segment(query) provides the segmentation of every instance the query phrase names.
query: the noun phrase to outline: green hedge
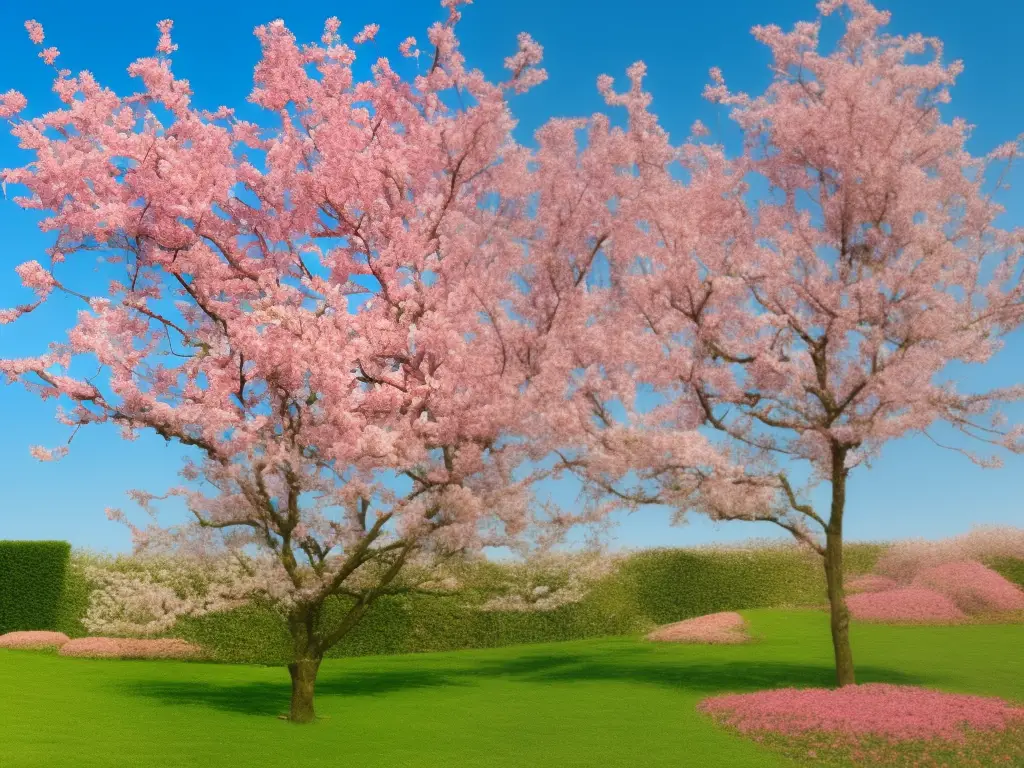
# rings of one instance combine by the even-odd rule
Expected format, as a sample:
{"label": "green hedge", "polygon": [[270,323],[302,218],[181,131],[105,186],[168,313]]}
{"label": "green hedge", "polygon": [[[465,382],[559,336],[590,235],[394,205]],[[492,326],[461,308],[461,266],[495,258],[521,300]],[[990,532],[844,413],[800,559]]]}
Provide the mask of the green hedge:
{"label": "green hedge", "polygon": [[62,606],[63,589],[66,579],[71,548],[69,543],[61,541],[0,541],[0,634],[13,631],[48,630],[55,626]]}
{"label": "green hedge", "polygon": [[[583,601],[545,613],[485,612],[476,610],[465,595],[384,597],[373,605],[353,631],[328,652],[329,658],[482,648],[625,634],[649,628],[653,624],[633,606],[625,582],[612,577],[596,585]],[[289,661],[290,640],[284,621],[269,608],[254,605],[229,612],[180,621],[173,631],[174,635],[203,645],[214,650],[219,659],[230,662],[280,664]],[[322,621],[327,624],[334,624],[351,604],[347,598],[336,598],[329,602]]]}
{"label": "green hedge", "polygon": [[[651,550],[639,553],[627,560],[620,572],[620,578],[627,580],[635,603],[642,614],[659,625],[711,613],[751,608],[819,604],[826,600],[824,573],[820,557],[811,552],[790,547],[769,547],[742,551],[665,549]],[[865,573],[871,570],[884,545],[853,543],[846,546],[844,552],[844,571],[853,574]]]}
{"label": "green hedge", "polygon": [[[718,611],[771,606],[821,604],[825,600],[823,571],[819,557],[793,547],[769,547],[749,550],[679,549],[648,550],[627,556],[617,572],[596,584],[584,600],[549,612],[483,612],[473,608],[502,582],[502,566],[491,563],[479,564],[467,580],[474,588],[467,593],[440,597],[405,596],[380,599],[353,631],[329,652],[329,657],[408,653],[492,647],[638,633],[660,624]],[[179,622],[171,634],[206,646],[225,662],[283,664],[289,659],[290,640],[283,619],[267,607],[254,605],[232,611]],[[68,572],[56,628],[74,637],[86,634],[79,621],[88,604],[89,588],[82,569],[91,556],[77,556]],[[846,547],[845,567],[848,573],[868,572],[885,545],[853,543]],[[340,597],[328,605],[323,621],[334,622],[350,604]]]}
{"label": "green hedge", "polygon": [[[662,549],[641,551],[626,557],[616,572],[595,585],[584,600],[546,613],[484,612],[474,608],[504,582],[503,567],[495,563],[476,564],[464,581],[473,587],[463,594],[439,597],[407,596],[384,598],[374,605],[354,630],[327,654],[334,657],[455,650],[639,633],[658,625],[713,612],[761,607],[822,605],[826,598],[821,558],[792,546],[770,546],[750,549]],[[12,600],[15,605],[33,607],[31,621],[10,628],[55,629],[76,638],[87,634],[79,621],[85,613],[91,588],[83,570],[103,557],[76,551],[67,567],[68,546],[61,542],[0,542],[0,564],[5,564],[5,552],[45,551],[53,553],[50,570],[34,561],[17,571],[32,579],[32,584],[11,589],[14,580],[0,579],[0,619],[6,619],[13,594],[37,596],[30,601]],[[271,608],[253,605],[234,611],[181,621],[170,634],[205,645],[223,662],[282,664],[289,660],[290,640],[283,620]],[[850,575],[870,572],[886,544],[852,543],[845,546],[844,570]],[[1024,560],[1004,559],[987,563],[1007,578],[1024,587]],[[329,604],[323,621],[333,624],[347,608],[348,601],[340,597]]]}

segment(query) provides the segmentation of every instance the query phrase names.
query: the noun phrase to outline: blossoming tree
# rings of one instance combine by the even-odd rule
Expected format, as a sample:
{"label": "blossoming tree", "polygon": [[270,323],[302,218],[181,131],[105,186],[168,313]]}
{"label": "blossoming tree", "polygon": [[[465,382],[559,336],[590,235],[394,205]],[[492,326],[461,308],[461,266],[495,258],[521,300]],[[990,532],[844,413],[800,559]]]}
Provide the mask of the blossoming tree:
{"label": "blossoming tree", "polygon": [[[690,140],[674,148],[648,108],[651,98],[642,90],[643,64],[633,65],[630,91],[615,94],[609,77],[599,83],[611,104],[626,106],[630,122],[624,131],[607,131],[600,152],[621,171],[611,191],[619,218],[610,229],[608,290],[596,303],[600,321],[577,326],[577,434],[586,435],[588,449],[563,455],[564,465],[582,474],[599,492],[632,505],[658,503],[723,519],[765,520],[782,527],[824,558],[838,684],[855,683],[842,572],[848,476],[891,440],[945,423],[966,435],[1015,452],[1024,450],[1023,429],[1008,427],[998,406],[1024,397],[1024,385],[988,391],[962,391],[952,378],[950,363],[985,363],[1000,346],[1000,336],[1020,325],[1024,301],[1020,271],[1024,232],[1000,228],[993,176],[1021,154],[1018,140],[975,158],[965,149],[970,127],[961,120],[945,121],[939,112],[962,65],[942,63],[940,41],[919,36],[895,37],[880,32],[890,16],[863,0],[825,0],[817,5],[824,17],[847,7],[846,29],[833,52],[819,51],[819,23],[800,23],[788,34],[774,26],[756,27],[753,35],[771,49],[773,80],[761,97],[732,93],[716,68],[705,96],[727,106],[746,139],[742,155],[730,159],[698,123]],[[832,490],[828,510],[815,508],[791,472],[802,462],[811,469],[809,483],[826,482]],[[983,465],[997,464],[993,455],[968,454]],[[752,197],[751,180],[758,180],[769,191]]]}
{"label": "blossoming tree", "polygon": [[[212,494],[181,485],[168,493],[185,499],[191,519],[179,525],[137,527],[117,509],[107,513],[131,526],[137,552],[195,557],[211,586],[197,593],[148,580],[118,579],[90,617],[92,628],[165,630],[177,617],[221,610],[257,599],[274,604],[286,620],[293,642],[291,720],[312,721],[314,685],[322,658],[382,595],[429,586],[437,559],[518,541],[552,522],[557,529],[573,516],[545,517],[531,501],[532,470],[548,449],[530,430],[543,413],[547,392],[530,384],[560,347],[540,343],[557,311],[533,306],[545,292],[521,290],[528,254],[520,244],[530,185],[526,152],[512,141],[507,92],[523,92],[544,79],[540,46],[521,34],[508,81],[495,85],[464,65],[454,31],[464,0],[442,0],[449,14],[427,32],[433,52],[423,63],[413,37],[401,44],[402,55],[416,59],[418,75],[404,79],[385,57],[377,59],[368,82],[353,79],[354,49],[340,41],[338,19],[328,19],[321,43],[300,46],[280,21],[255,29],[263,50],[250,100],[270,114],[273,129],[240,119],[226,106],[210,113],[193,107],[189,85],[171,72],[171,21],[161,22],[157,56],[136,61],[128,70],[144,87],[126,98],[102,86],[87,72],[57,71],[53,89],[65,106],[31,119],[19,118],[27,103],[16,91],[0,95],[0,110],[33,162],[2,172],[6,192],[27,187],[17,204],[49,213],[41,228],[56,234],[48,268],[32,260],[16,270],[38,300],[0,314],[6,325],[62,292],[85,304],[67,340],[39,357],[0,360],[0,372],[43,396],[66,398],[74,408],[58,415],[70,427],[111,422],[130,440],[147,430],[195,449],[201,461],[187,461],[183,476],[212,485]],[[104,297],[84,294],[56,274],[61,266],[98,250],[121,271]],[[348,599],[348,612],[333,624],[325,619],[324,603],[334,595]],[[71,360],[91,356],[104,378],[71,375]],[[57,459],[69,449],[35,448],[38,459]],[[42,46],[43,28],[29,21],[30,38]],[[354,38],[361,45],[378,32],[373,24]],[[39,56],[53,66],[59,51],[46,47]],[[149,510],[153,495],[139,491],[133,497]]]}

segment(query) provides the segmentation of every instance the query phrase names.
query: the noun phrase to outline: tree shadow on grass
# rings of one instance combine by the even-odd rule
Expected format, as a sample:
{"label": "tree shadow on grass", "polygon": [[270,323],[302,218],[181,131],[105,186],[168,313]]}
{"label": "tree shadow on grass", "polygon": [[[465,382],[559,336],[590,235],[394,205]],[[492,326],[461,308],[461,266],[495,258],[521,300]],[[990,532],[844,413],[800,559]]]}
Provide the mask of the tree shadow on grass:
{"label": "tree shadow on grass", "polygon": [[[174,706],[203,706],[227,712],[256,715],[275,715],[287,712],[290,698],[290,683],[287,668],[280,667],[280,682],[263,681],[246,683],[201,681],[139,680],[118,684],[118,690]],[[420,670],[361,672],[341,675],[332,674],[328,667],[321,671],[316,684],[316,697],[339,696],[351,697],[379,695],[408,690],[467,684],[442,673]]]}
{"label": "tree shadow on grass", "polygon": [[[471,686],[488,679],[504,677],[532,685],[606,681],[654,685],[702,695],[790,687],[831,687],[835,680],[832,666],[767,661],[680,659],[648,656],[642,649],[619,648],[609,652],[584,654],[533,654],[506,660],[469,660],[431,670],[404,664],[402,669],[364,669],[346,671],[334,663],[322,668],[316,687],[317,698],[334,696],[349,697],[382,695],[413,690]],[[174,706],[201,706],[234,713],[271,716],[287,711],[291,689],[286,669],[280,669],[280,682],[229,682],[145,680],[119,684],[118,689]],[[937,681],[881,667],[861,666],[857,668],[858,682],[882,682],[917,686]]]}

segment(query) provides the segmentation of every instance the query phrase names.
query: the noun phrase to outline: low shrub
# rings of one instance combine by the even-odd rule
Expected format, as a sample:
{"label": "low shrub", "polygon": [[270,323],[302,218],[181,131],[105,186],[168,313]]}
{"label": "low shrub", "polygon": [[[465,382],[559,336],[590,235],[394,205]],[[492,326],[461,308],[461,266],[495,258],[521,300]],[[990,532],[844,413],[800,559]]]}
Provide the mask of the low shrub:
{"label": "low shrub", "polygon": [[62,541],[0,541],[0,634],[17,631],[53,630],[57,622],[71,549],[69,543]]}
{"label": "low shrub", "polygon": [[833,690],[813,689],[785,689],[715,697],[704,701],[697,707],[720,723],[799,765],[844,766],[873,766],[879,768],[909,768],[921,766],[957,766],[961,768],[987,768],[998,765],[1024,765],[1024,709],[996,698],[958,695],[907,686],[862,683]]}
{"label": "low shrub", "polygon": [[746,632],[746,622],[740,614],[733,612],[723,612],[694,618],[661,627],[646,636],[650,641],[704,644],[736,644],[746,642],[750,639]]}
{"label": "low shrub", "polygon": [[203,649],[196,645],[175,638],[153,639],[136,639],[97,637],[87,637],[70,640],[61,646],[58,652],[60,656],[96,658],[137,659],[189,659],[200,658],[206,655]]}
{"label": "low shrub", "polygon": [[36,650],[60,647],[69,641],[68,636],[60,632],[44,631],[17,631],[0,635],[0,648],[15,649],[27,649]]}
{"label": "low shrub", "polygon": [[916,575],[911,584],[941,593],[951,599],[964,613],[973,614],[991,612],[1024,610],[1024,592],[992,569],[973,561],[960,561],[926,568]]}
{"label": "low shrub", "polygon": [[697,708],[741,732],[768,731],[787,734],[795,734],[814,731],[856,736],[882,736],[899,741],[934,738],[955,741],[963,738],[965,728],[981,731],[999,731],[1024,722],[1024,709],[998,698],[948,693],[916,687],[877,683],[871,683],[831,689],[801,689],[789,688],[712,697],[701,702]]}
{"label": "low shrub", "polygon": [[968,618],[947,596],[935,591],[919,587],[908,587],[875,592],[868,592],[851,595],[847,598],[847,605],[851,616],[858,620],[900,623],[958,623]]}

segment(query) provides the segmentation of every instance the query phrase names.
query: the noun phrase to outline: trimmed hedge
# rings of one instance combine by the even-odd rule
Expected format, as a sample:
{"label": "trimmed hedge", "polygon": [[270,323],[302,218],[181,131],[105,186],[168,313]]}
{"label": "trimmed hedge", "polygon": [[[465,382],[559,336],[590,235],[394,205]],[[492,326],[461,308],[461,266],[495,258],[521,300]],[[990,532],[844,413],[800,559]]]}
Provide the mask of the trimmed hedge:
{"label": "trimmed hedge", "polygon": [[[372,607],[355,629],[327,654],[332,658],[482,648],[646,632],[655,626],[710,613],[761,607],[823,605],[826,600],[824,576],[820,557],[794,546],[767,546],[748,549],[660,549],[639,551],[624,558],[616,572],[597,583],[583,601],[548,612],[479,611],[475,607],[494,593],[506,579],[505,567],[497,563],[477,563],[466,575],[467,592],[445,596],[407,596],[383,598]],[[77,550],[68,562],[69,546],[63,542],[0,542],[0,632],[28,629],[57,630],[75,638],[88,635],[80,622],[87,609],[91,588],[84,567],[104,560],[103,556]],[[221,661],[280,665],[289,661],[290,640],[283,619],[268,607],[252,605],[234,611],[181,621],[168,635],[204,645]],[[870,572],[887,544],[854,542],[844,547],[844,571],[850,576]],[[1024,560],[1001,558],[985,563],[1024,588]],[[348,599],[338,598],[328,604],[323,621],[333,623],[348,609]]]}
{"label": "trimmed hedge", "polygon": [[71,548],[69,543],[62,541],[0,541],[0,634],[15,631],[51,630],[55,627],[62,603],[63,590],[68,570]]}
{"label": "trimmed hedge", "polygon": [[[583,601],[548,612],[485,612],[475,609],[502,580],[502,566],[492,563],[479,564],[467,580],[474,588],[465,593],[445,596],[402,596],[380,599],[348,636],[328,652],[328,658],[483,648],[646,632],[655,626],[718,611],[790,605],[820,605],[826,600],[822,565],[818,556],[793,547],[769,547],[747,550],[683,549],[646,550],[626,557],[616,572],[596,584]],[[289,660],[290,639],[283,619],[267,607],[252,605],[234,611],[181,620],[169,635],[207,646],[221,661],[281,665]],[[79,621],[87,607],[90,588],[80,567],[90,559],[82,554],[68,571],[62,604],[54,628],[76,638],[86,634]],[[850,575],[868,572],[886,545],[852,543],[845,548],[845,569]],[[349,607],[348,599],[338,598],[329,603],[323,620],[332,623]]]}
{"label": "trimmed hedge", "polygon": [[[817,605],[827,600],[823,567],[820,557],[811,552],[790,547],[767,547],[762,549],[742,550],[659,549],[642,552],[631,557],[622,567],[619,577],[630,582],[630,591],[639,611],[657,625],[717,612],[740,610],[748,608]],[[858,574],[870,571],[885,545],[852,543],[844,546],[844,571],[849,574]]]}
{"label": "trimmed hedge", "polygon": [[[454,650],[492,647],[627,634],[649,628],[651,622],[632,606],[625,583],[612,577],[596,585],[583,601],[550,612],[532,613],[477,611],[472,605],[480,601],[463,594],[439,596],[398,596],[382,598],[373,605],[355,628],[326,654],[330,658]],[[214,650],[219,660],[246,663],[281,664],[289,662],[290,640],[284,620],[269,608],[253,605],[229,612],[180,621],[171,634]],[[335,623],[351,604],[349,598],[331,598],[321,619],[327,624]]]}

